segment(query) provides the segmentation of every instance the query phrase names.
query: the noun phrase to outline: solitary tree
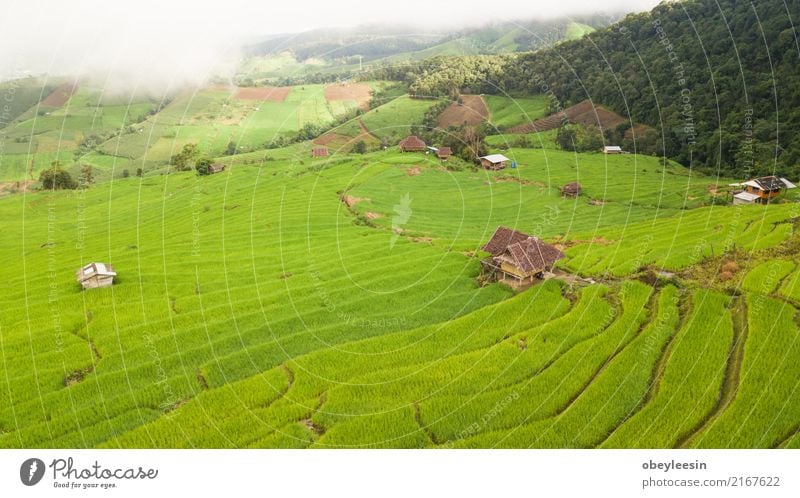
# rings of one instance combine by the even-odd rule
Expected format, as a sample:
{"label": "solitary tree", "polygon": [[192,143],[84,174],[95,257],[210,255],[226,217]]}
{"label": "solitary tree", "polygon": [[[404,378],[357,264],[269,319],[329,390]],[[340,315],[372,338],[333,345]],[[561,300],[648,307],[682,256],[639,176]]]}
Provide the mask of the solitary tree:
{"label": "solitary tree", "polygon": [[196,144],[186,144],[183,148],[181,152],[171,157],[171,163],[177,171],[182,171],[189,170],[194,159],[198,156],[200,152]]}
{"label": "solitary tree", "polygon": [[68,172],[60,168],[60,164],[59,161],[53,161],[50,168],[41,171],[39,178],[43,188],[52,190],[65,189],[75,189],[78,185]]}

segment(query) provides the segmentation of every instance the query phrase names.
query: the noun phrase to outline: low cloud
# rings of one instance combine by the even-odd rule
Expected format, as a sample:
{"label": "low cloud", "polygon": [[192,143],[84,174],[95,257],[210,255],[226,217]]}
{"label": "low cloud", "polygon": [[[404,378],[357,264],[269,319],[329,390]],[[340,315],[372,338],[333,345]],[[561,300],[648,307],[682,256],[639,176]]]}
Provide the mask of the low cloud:
{"label": "low cloud", "polygon": [[[236,0],[183,2],[144,0],[133,2],[112,2],[97,0],[67,2],[52,0],[5,1],[0,29],[0,78],[5,79],[30,74],[66,75],[91,78],[109,89],[120,87],[163,93],[165,89],[202,82],[212,75],[232,75],[238,61],[241,47],[260,36],[278,33],[298,32],[323,27],[384,23],[400,23],[425,29],[457,29],[492,20],[588,14],[596,10],[599,4],[586,0],[565,0],[538,5],[512,0],[497,0],[489,6],[482,2],[471,8],[463,1],[408,0],[400,6],[358,0],[274,2]],[[616,12],[645,10],[658,3],[653,0],[612,0],[603,3],[603,9]]]}

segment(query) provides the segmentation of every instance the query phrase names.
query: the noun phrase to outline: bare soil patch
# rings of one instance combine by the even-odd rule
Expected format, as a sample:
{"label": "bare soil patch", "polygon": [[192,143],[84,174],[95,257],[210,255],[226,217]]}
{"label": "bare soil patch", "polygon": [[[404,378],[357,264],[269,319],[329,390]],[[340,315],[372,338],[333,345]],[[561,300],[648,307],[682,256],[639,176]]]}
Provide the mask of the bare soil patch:
{"label": "bare soil patch", "polygon": [[30,180],[21,180],[23,181],[9,182],[0,182],[0,196],[8,194],[23,192],[28,192],[30,188],[35,182]]}
{"label": "bare soil patch", "polygon": [[383,215],[379,213],[371,212],[366,212],[365,215],[368,219],[372,220],[377,219],[383,217]]}
{"label": "bare soil patch", "polygon": [[267,86],[263,87],[244,87],[238,88],[234,95],[234,98],[240,100],[254,100],[278,102],[283,102],[291,91],[291,87],[278,87]]}
{"label": "bare soil patch", "polygon": [[465,123],[470,126],[474,126],[489,118],[490,113],[488,107],[483,99],[480,95],[461,95],[462,104],[455,102],[448,106],[440,115],[437,123],[440,128],[444,128],[450,126],[459,126]]}
{"label": "bare soil patch", "polygon": [[344,204],[349,208],[351,208],[364,199],[351,196],[347,195],[343,195],[341,199]]}
{"label": "bare soil patch", "polygon": [[[542,132],[558,128],[564,120],[574,124],[599,126],[604,129],[614,129],[620,124],[629,122],[629,120],[606,108],[587,99],[573,106],[564,109],[560,112],[532,122],[514,127],[508,131],[515,133],[523,133]],[[627,130],[625,136],[629,138],[634,135],[641,136],[652,129],[648,126],[638,123],[631,128]]]}
{"label": "bare soil patch", "polygon": [[64,105],[79,87],[77,85],[70,83],[64,83],[56,88],[56,89],[41,102],[41,106],[56,107],[60,107]]}
{"label": "bare soil patch", "polygon": [[368,85],[361,83],[349,83],[347,84],[329,84],[324,87],[324,95],[327,101],[353,100],[356,101],[359,107],[364,110],[368,110],[368,103],[371,97],[371,89]]}
{"label": "bare soil patch", "polygon": [[420,174],[421,173],[421,169],[418,165],[413,167],[406,170],[406,174],[409,176],[416,176]]}

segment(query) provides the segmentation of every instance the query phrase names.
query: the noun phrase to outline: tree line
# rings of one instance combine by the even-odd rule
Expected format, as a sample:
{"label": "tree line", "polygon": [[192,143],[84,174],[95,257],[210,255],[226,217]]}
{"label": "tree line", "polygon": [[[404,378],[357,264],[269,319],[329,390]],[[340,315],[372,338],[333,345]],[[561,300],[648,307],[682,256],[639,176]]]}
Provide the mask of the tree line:
{"label": "tree line", "polygon": [[589,99],[639,123],[650,125],[656,133],[629,145],[641,151],[663,155],[688,166],[740,176],[777,173],[798,177],[800,170],[800,44],[791,20],[800,18],[800,0],[781,2],[740,2],[733,0],[692,0],[676,3],[663,3],[647,13],[631,14],[612,26],[549,49],[528,53],[492,56],[438,57],[415,63],[375,69],[371,76],[406,81],[413,96],[453,96],[461,92],[519,95],[546,94],[551,98],[551,111]]}

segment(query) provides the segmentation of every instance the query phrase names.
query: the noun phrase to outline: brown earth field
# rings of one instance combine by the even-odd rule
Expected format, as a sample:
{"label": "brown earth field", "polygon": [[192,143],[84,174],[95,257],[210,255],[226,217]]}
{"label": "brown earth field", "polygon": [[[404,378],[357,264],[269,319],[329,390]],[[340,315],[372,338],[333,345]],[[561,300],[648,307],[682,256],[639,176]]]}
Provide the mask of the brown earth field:
{"label": "brown earth field", "polygon": [[254,100],[278,102],[283,102],[286,98],[291,90],[291,87],[278,87],[266,86],[264,87],[244,87],[238,88],[234,95],[234,99],[245,100]]}
{"label": "brown earth field", "polygon": [[460,95],[463,105],[456,102],[449,105],[440,115],[437,123],[439,127],[444,128],[450,126],[458,126],[464,124],[474,126],[489,118],[490,112],[483,98],[479,95]]}
{"label": "brown earth field", "polygon": [[[619,124],[629,122],[628,119],[606,108],[587,99],[573,106],[564,109],[560,112],[535,121],[512,128],[508,131],[515,133],[523,133],[542,132],[558,128],[565,117],[568,122],[575,124],[592,125],[607,129],[615,129]],[[639,137],[651,129],[645,125],[637,123],[625,132],[628,139],[634,133]]]}
{"label": "brown earth field", "polygon": [[41,102],[41,106],[54,107],[62,107],[77,90],[78,86],[71,83],[64,83],[58,87]]}
{"label": "brown earth field", "polygon": [[368,103],[371,97],[371,89],[368,85],[361,83],[350,83],[346,84],[329,84],[324,87],[324,95],[327,101],[348,100],[354,100],[361,109],[368,110]]}

